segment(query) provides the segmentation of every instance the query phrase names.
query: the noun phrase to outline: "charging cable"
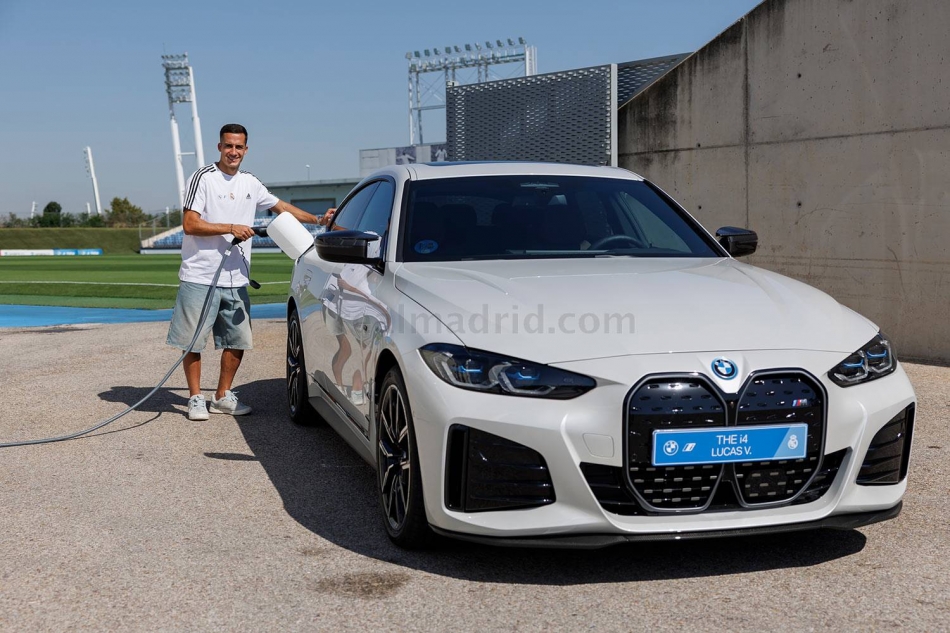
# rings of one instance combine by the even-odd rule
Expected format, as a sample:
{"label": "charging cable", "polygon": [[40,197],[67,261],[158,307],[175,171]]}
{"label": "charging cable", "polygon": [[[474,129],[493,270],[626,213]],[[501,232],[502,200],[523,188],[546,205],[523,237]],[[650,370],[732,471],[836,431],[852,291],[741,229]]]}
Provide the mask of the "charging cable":
{"label": "charging cable", "polygon": [[[157,385],[141,399],[123,411],[85,430],[62,436],[39,439],[0,443],[0,448],[51,443],[73,439],[88,434],[106,426],[121,418],[136,409],[152,397],[165,383],[182,362],[187,354],[191,352],[196,343],[209,310],[216,286],[224,266],[234,247],[242,241],[235,237],[225,252],[221,262],[215,273],[204,302],[198,321],[198,325],[191,341],[180,357],[172,366]],[[252,227],[257,236],[266,236],[266,227]],[[249,275],[249,269],[242,251],[239,246],[242,261]],[[261,288],[259,283],[251,281],[250,285],[256,289]]]}

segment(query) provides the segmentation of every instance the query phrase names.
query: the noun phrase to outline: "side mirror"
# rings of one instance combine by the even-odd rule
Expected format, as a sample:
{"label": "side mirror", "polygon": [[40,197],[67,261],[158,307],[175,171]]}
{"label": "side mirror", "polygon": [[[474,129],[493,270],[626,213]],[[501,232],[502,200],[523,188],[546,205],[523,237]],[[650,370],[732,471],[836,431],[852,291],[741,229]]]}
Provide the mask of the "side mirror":
{"label": "side mirror", "polygon": [[379,251],[380,235],[353,230],[345,230],[343,231],[329,231],[316,236],[315,243],[317,254],[326,261],[337,263],[349,263],[375,265],[380,264]]}
{"label": "side mirror", "polygon": [[746,229],[727,226],[721,228],[716,231],[716,236],[721,244],[732,257],[740,257],[754,253],[757,247],[758,239],[756,232]]}

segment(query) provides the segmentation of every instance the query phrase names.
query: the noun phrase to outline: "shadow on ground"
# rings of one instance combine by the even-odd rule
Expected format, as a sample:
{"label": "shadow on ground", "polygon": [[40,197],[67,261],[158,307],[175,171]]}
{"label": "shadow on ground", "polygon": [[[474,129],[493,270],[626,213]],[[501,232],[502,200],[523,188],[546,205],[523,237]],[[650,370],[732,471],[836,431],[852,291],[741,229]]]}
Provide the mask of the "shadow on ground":
{"label": "shadow on ground", "polygon": [[304,527],[328,541],[362,555],[435,574],[472,581],[551,585],[564,585],[639,581],[712,576],[816,565],[862,551],[867,538],[859,532],[826,530],[790,534],[669,543],[630,544],[594,551],[547,550],[496,548],[439,539],[433,549],[423,552],[406,552],[392,545],[385,534],[375,492],[375,473],[333,430],[326,426],[304,428],[295,426],[286,418],[283,379],[252,382],[243,387],[243,399],[255,409],[255,415],[235,418],[254,456],[258,459],[280,495],[288,513]]}
{"label": "shadow on ground", "polygon": [[[174,387],[163,386],[148,400],[138,407],[138,411],[155,413],[174,412],[177,408],[182,411],[186,411],[188,403],[188,390],[186,386]],[[152,387],[115,386],[108,390],[98,394],[99,398],[107,402],[114,402],[129,406],[133,405],[152,391]]]}

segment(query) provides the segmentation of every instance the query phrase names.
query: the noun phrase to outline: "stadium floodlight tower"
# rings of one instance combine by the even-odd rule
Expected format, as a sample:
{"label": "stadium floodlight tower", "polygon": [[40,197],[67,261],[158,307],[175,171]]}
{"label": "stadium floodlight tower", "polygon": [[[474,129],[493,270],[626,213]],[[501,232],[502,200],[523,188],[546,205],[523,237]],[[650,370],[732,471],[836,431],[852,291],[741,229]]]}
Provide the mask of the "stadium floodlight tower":
{"label": "stadium floodlight tower", "polygon": [[[439,48],[408,51],[405,56],[408,61],[409,120],[410,144],[423,144],[423,111],[445,109],[445,87],[463,84],[480,83],[500,79],[535,75],[537,71],[537,55],[536,48],[527,44],[524,38],[520,37],[515,40],[509,38],[505,40],[486,41],[483,46],[479,43]],[[500,65],[515,65],[512,72],[505,74],[496,71]],[[439,73],[435,78],[431,73]]]}
{"label": "stadium floodlight tower", "polygon": [[[180,208],[183,204],[185,187],[182,157],[188,155],[195,155],[197,159],[197,167],[204,166],[204,158],[201,137],[200,121],[197,108],[193,70],[189,63],[187,53],[181,54],[162,55],[165,72],[165,81],[169,104],[170,118],[178,191],[178,197]],[[174,107],[176,103],[191,103],[193,127],[195,142],[195,152],[181,152],[178,123],[175,116]]]}
{"label": "stadium floodlight tower", "polygon": [[84,155],[86,168],[92,182],[96,211],[97,215],[102,216],[102,211],[98,183],[95,170],[91,148],[88,146],[84,148]]}

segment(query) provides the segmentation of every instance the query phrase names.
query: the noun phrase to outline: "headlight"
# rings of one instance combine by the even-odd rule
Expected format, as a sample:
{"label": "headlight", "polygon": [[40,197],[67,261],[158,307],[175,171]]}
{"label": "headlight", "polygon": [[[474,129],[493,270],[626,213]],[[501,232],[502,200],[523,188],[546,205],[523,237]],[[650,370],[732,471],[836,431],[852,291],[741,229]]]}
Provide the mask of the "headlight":
{"label": "headlight", "polygon": [[419,349],[422,357],[428,366],[439,378],[452,385],[460,388],[488,393],[541,398],[568,399],[576,397],[594,388],[597,384],[592,378],[548,366],[448,344],[432,344]]}
{"label": "headlight", "polygon": [[829,371],[829,376],[834,383],[840,386],[845,387],[863,383],[888,375],[896,369],[896,360],[890,343],[883,333],[879,333],[868,343]]}

